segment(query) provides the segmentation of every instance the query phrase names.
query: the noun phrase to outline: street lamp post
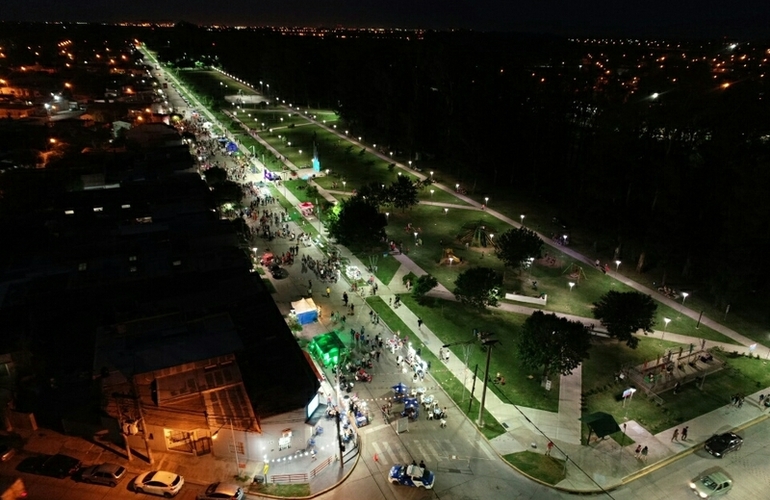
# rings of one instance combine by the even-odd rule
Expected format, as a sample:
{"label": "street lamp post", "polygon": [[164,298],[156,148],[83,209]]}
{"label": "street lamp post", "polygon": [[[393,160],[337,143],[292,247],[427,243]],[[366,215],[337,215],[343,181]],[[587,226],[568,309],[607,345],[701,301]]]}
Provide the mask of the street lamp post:
{"label": "street lamp post", "polygon": [[621,261],[619,260],[615,260],[616,268],[616,272],[618,271],[619,267],[619,266],[621,263]]}
{"label": "street lamp post", "polygon": [[430,191],[431,197],[431,199],[434,193],[434,189],[431,189]]}
{"label": "street lamp post", "polygon": [[682,305],[684,305],[686,299],[689,295],[689,293],[687,292],[682,292],[683,302],[682,300]]}
{"label": "street lamp post", "polygon": [[444,208],[445,215],[449,214],[448,213],[448,208]]}
{"label": "street lamp post", "polygon": [[434,171],[430,171],[431,181],[433,180]]}
{"label": "street lamp post", "polygon": [[575,286],[575,282],[569,282],[568,284],[570,288],[570,292],[572,292],[573,287]]}
{"label": "street lamp post", "polygon": [[523,223],[525,216],[526,215],[522,214],[520,216],[521,226],[524,226],[524,221]]}
{"label": "street lamp post", "polygon": [[480,428],[484,427],[483,413],[484,411],[486,394],[489,375],[489,369],[491,358],[492,347],[500,342],[495,339],[485,339],[481,341],[483,345],[487,347],[487,356],[482,394],[480,406],[478,424]]}
{"label": "street lamp post", "polygon": [[467,383],[467,378],[469,370],[468,362],[470,353],[473,347],[474,339],[470,339],[472,340],[451,343],[441,346],[446,349],[452,346],[459,345],[463,346],[465,351],[465,366],[463,384],[463,393],[461,399],[461,403],[465,402],[464,401],[464,397]]}
{"label": "street lamp post", "polygon": [[485,197],[485,205],[489,206],[488,205],[488,203],[489,197]]}
{"label": "street lamp post", "polygon": [[342,181],[343,185],[343,191],[346,192],[346,181]]}

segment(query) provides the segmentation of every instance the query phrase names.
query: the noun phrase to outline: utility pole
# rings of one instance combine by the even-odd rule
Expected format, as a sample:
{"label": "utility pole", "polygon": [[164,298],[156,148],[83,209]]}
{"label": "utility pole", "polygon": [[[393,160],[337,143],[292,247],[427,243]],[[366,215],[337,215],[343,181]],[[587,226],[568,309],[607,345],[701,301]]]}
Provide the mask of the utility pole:
{"label": "utility pole", "polygon": [[491,358],[492,347],[500,341],[493,339],[484,339],[481,344],[487,346],[487,357],[485,371],[479,415],[478,423],[480,428],[484,427],[483,415],[485,404],[486,393],[488,381],[489,369]]}
{"label": "utility pole", "polygon": [[146,426],[142,405],[139,395],[138,387],[134,376],[131,378],[135,404],[139,415],[139,421],[142,423],[141,430],[142,435],[145,445],[147,457],[149,464],[154,464],[154,460],[147,435]]}

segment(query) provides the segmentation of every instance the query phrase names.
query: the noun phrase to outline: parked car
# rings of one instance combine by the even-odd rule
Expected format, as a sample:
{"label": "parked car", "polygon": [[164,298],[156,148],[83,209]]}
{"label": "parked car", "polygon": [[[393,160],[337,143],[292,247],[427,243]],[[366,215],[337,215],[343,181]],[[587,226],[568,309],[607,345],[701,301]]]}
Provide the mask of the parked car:
{"label": "parked car", "polygon": [[212,484],[207,487],[205,493],[199,494],[196,500],[243,500],[244,496],[243,490],[239,485],[231,483],[218,482]]}
{"label": "parked car", "polygon": [[728,453],[739,450],[742,447],[743,439],[735,433],[729,432],[718,435],[714,435],[706,441],[705,446],[706,451],[717,458],[722,458]]}
{"label": "parked car", "polygon": [[396,464],[390,469],[389,479],[391,483],[414,487],[424,488],[429,489],[433,488],[435,478],[435,474],[425,468],[414,465],[404,465]]}
{"label": "parked car", "polygon": [[15,455],[16,451],[13,447],[7,444],[0,444],[0,461],[4,462],[9,460]]}
{"label": "parked car", "polygon": [[76,473],[81,468],[81,462],[76,458],[61,454],[54,455],[42,455],[26,458],[17,467],[18,471],[60,478],[64,478]]}
{"label": "parked car", "polygon": [[114,487],[123,480],[126,475],[126,468],[120,465],[108,463],[97,465],[93,465],[85,468],[81,471],[80,478],[83,482],[108,485]]}
{"label": "parked car", "polygon": [[140,493],[148,493],[163,496],[169,498],[178,494],[184,483],[184,477],[171,472],[154,470],[156,471],[145,472],[137,477],[134,482],[134,491]]}
{"label": "parked car", "polygon": [[705,499],[714,498],[728,493],[732,488],[733,484],[733,480],[729,477],[725,471],[719,468],[715,468],[712,472],[705,472],[691,481],[689,485],[692,491],[697,494],[700,498]]}

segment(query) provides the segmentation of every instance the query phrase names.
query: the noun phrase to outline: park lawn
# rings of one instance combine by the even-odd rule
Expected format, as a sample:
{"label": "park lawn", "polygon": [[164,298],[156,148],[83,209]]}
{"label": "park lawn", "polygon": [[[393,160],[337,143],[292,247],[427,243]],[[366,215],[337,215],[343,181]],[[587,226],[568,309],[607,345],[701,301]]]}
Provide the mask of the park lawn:
{"label": "park lawn", "polygon": [[587,413],[602,411],[611,413],[620,424],[626,418],[635,420],[654,434],[706,413],[727,405],[732,394],[750,394],[770,385],[770,364],[765,360],[740,356],[734,357],[714,349],[713,354],[727,361],[725,369],[707,376],[702,391],[694,382],[683,385],[675,396],[671,390],[659,395],[666,402],[662,407],[638,392],[626,405],[625,410],[618,398],[624,387],[617,385],[613,388],[586,397]]}
{"label": "park lawn", "polygon": [[[434,185],[429,185],[419,191],[418,198],[421,202],[440,203],[462,206],[471,206],[468,202],[457,197],[452,193],[444,190]],[[433,194],[431,194],[431,190],[433,190]],[[451,211],[453,207],[449,207]]]}
{"label": "park lawn", "polygon": [[259,484],[253,483],[248,487],[249,493],[257,495],[270,495],[275,497],[294,498],[308,498],[311,494],[310,485],[306,483],[296,484]]}
{"label": "park lawn", "polygon": [[555,485],[566,478],[564,460],[557,459],[551,456],[547,456],[527,450],[524,451],[505,455],[502,457],[518,470],[527,475],[548,484]]}
{"label": "park lawn", "polygon": [[651,338],[641,338],[636,349],[632,349],[622,342],[602,337],[594,336],[588,357],[582,364],[582,386],[583,394],[612,387],[615,382],[615,374],[625,369],[642,364],[646,361],[654,361],[660,356],[664,356],[668,349],[677,350],[681,344],[667,341],[661,341]]}
{"label": "park lawn", "polygon": [[[491,360],[489,373],[493,376],[499,371],[508,381],[504,386],[488,385],[504,402],[550,411],[558,411],[559,376],[552,376],[552,386],[550,392],[540,386],[541,372],[528,369],[516,360],[517,353],[515,343],[526,316],[494,310],[484,313],[480,313],[460,303],[428,298],[425,305],[419,304],[409,293],[401,296],[404,304],[425,322],[426,326],[438,336],[444,344],[473,340],[473,328],[486,332],[492,332],[502,342],[494,347]],[[474,342],[471,346],[468,362],[469,368],[479,364],[479,378],[483,379],[483,372],[486,360],[486,351],[482,351],[479,345]],[[458,345],[450,348],[454,356],[465,359],[465,347]]]}
{"label": "park lawn", "polygon": [[[630,291],[631,289],[600,272],[592,266],[577,262],[550,248],[561,265],[551,268],[535,265],[518,279],[507,272],[506,286],[517,292],[533,294],[535,290],[528,290],[532,280],[538,280],[538,293],[548,293],[549,299],[548,310],[592,318],[592,304],[609,290]],[[346,152],[348,143],[323,127],[312,125],[284,129],[284,134],[268,133],[262,135],[274,147],[300,167],[310,165],[314,133],[320,151],[326,148],[333,163],[336,176],[349,181],[345,189],[367,182],[386,182],[394,173],[386,168],[388,164],[368,151],[362,157],[356,152],[361,150],[355,145],[350,153]],[[735,341],[704,325],[695,328],[697,321],[682,314],[676,310],[659,303],[655,322],[661,330],[664,318],[671,319],[666,331],[737,345]],[[450,270],[437,265],[438,258],[425,251],[430,238],[423,236],[424,247],[413,249],[412,258],[447,287],[451,288],[459,268]],[[246,92],[257,93],[248,87],[215,71],[184,71],[179,73],[213,95],[220,90],[219,82],[223,81]],[[533,214],[525,215],[525,225],[549,233],[558,232],[562,229],[551,220]],[[273,109],[263,111],[254,109],[248,112],[268,114],[275,119],[283,118],[286,122],[309,124],[298,112]],[[439,198],[460,201],[449,193],[433,188],[426,188],[420,194],[419,198],[443,202]],[[737,323],[753,338],[766,342],[766,334],[735,315]],[[507,197],[486,193],[495,204],[495,209],[507,208],[509,212],[516,206],[508,206]],[[243,140],[254,141],[221,113],[217,113],[232,132],[238,134]],[[490,266],[491,252],[482,252],[488,260],[482,264],[504,272],[501,262]],[[322,187],[331,187],[334,178],[322,177],[317,180]],[[470,249],[468,256],[472,264],[474,255],[481,265],[481,251]],[[458,210],[452,209],[452,220],[467,221],[469,217],[457,216]],[[501,226],[498,232],[509,228],[504,223],[495,220],[489,224]],[[423,266],[424,257],[430,257],[433,266]],[[576,286],[570,292],[569,281],[575,282]],[[438,207],[430,207],[439,213],[443,210]],[[480,203],[485,196],[477,195]],[[253,127],[259,127],[255,118]],[[429,189],[435,189],[431,198]],[[450,239],[438,237],[446,242]],[[445,218],[450,219],[447,211]]]}
{"label": "park lawn", "polygon": [[389,284],[393,279],[401,264],[398,260],[388,253],[383,253],[379,255],[378,254],[376,263],[377,269],[376,276],[383,284]]}
{"label": "park lawn", "polygon": [[[380,317],[382,322],[392,331],[400,332],[403,337],[409,337],[410,341],[415,349],[421,349],[421,357],[431,365],[430,372],[434,379],[439,382],[442,388],[463,412],[474,422],[479,418],[480,401],[475,397],[470,406],[462,398],[466,396],[468,391],[464,389],[462,384],[449,370],[443,369],[443,364],[425,345],[422,341],[380,297],[369,297],[365,300]],[[485,426],[480,429],[487,439],[492,439],[505,433],[506,429],[485,409],[484,414]]]}

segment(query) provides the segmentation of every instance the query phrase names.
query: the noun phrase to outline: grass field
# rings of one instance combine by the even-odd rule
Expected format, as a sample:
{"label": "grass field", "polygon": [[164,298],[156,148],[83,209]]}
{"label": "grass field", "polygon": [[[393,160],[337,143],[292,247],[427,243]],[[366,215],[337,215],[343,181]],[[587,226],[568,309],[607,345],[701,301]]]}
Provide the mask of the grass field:
{"label": "grass field", "polygon": [[[770,385],[770,361],[723,353],[715,351],[714,355],[726,361],[726,367],[721,371],[707,376],[702,390],[698,388],[694,382],[681,387],[676,395],[669,391],[660,395],[666,403],[662,407],[639,393],[623,407],[618,397],[624,386],[616,384],[600,392],[586,397],[587,413],[602,411],[612,414],[618,422],[623,422],[626,417],[637,421],[652,433],[657,433],[677,425],[685,421],[727,405],[732,394],[750,394]],[[747,401],[747,404],[756,404],[756,401]]]}
{"label": "grass field", "polygon": [[564,460],[560,460],[553,457],[527,450],[526,451],[505,455],[502,457],[517,469],[530,476],[538,479],[548,484],[554,485],[560,482],[566,477]]}

